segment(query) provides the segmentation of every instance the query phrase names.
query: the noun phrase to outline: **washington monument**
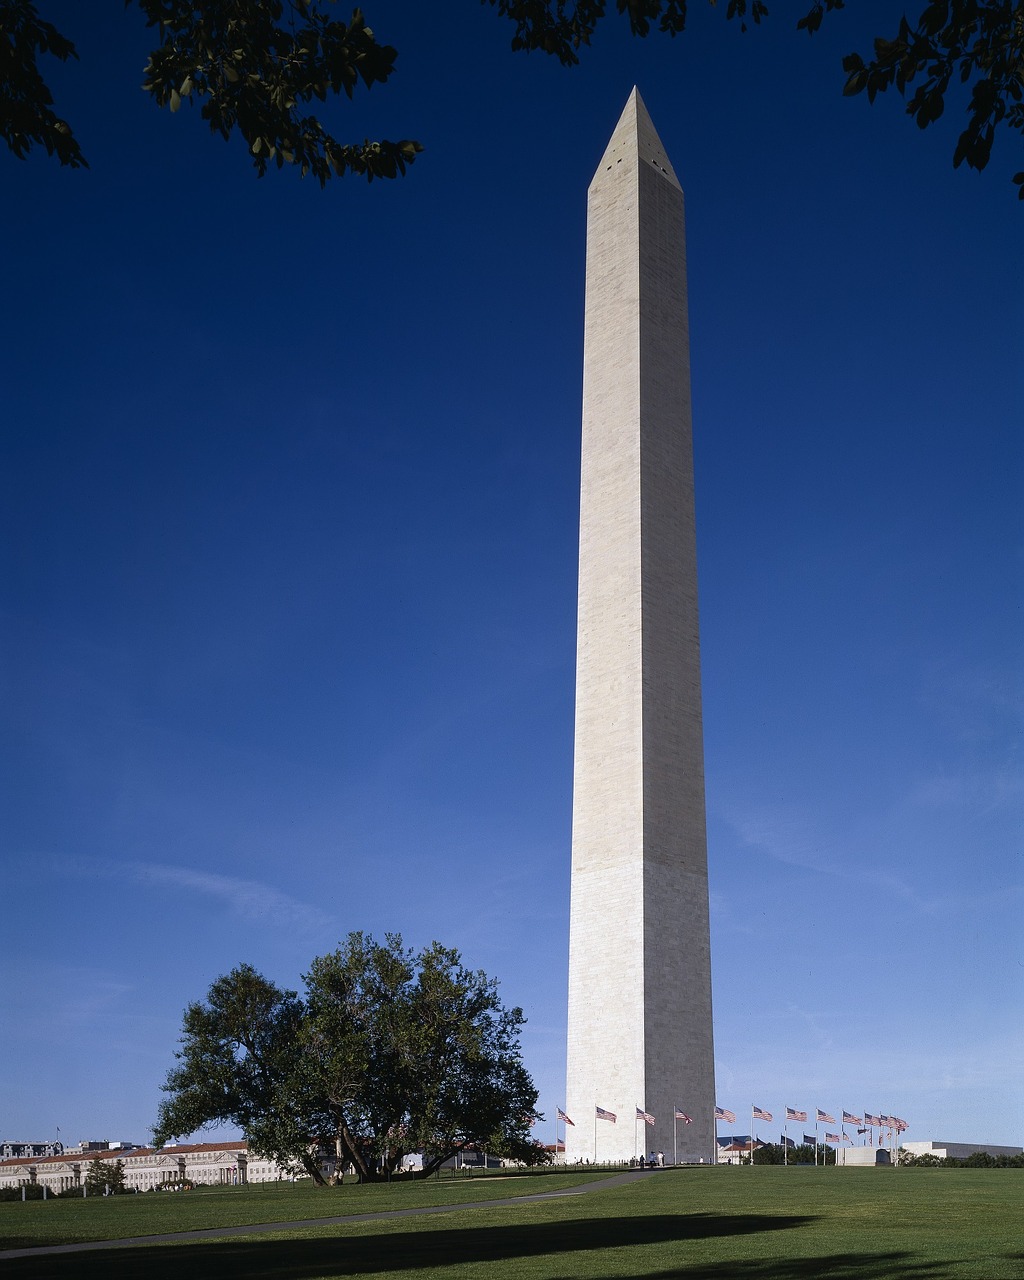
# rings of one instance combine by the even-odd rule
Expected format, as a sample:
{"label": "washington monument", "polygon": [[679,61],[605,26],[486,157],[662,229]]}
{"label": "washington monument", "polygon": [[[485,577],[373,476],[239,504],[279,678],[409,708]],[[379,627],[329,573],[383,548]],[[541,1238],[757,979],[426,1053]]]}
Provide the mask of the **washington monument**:
{"label": "washington monument", "polygon": [[[709,1160],[713,1149],[714,1070],[683,193],[642,100],[634,88],[593,178],[588,197],[583,423],[569,985],[566,1159],[611,1161],[662,1150],[668,1160]],[[674,1119],[676,1108],[693,1122]]]}

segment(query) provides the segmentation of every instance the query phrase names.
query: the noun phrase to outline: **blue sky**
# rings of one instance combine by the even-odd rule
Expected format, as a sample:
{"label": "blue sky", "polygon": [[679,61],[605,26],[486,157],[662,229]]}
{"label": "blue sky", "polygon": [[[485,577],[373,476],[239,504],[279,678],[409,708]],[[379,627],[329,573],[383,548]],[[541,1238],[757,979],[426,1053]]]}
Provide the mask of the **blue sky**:
{"label": "blue sky", "polygon": [[401,51],[394,83],[335,108],[340,136],[420,137],[426,149],[404,181],[318,187],[286,171],[257,182],[242,147],[209,137],[196,112],[158,113],[138,90],[148,35],[133,13],[89,14],[65,0],[48,8],[82,56],[51,79],[93,167],[84,173],[0,156],[4,245],[2,662],[3,1138],[147,1138],[186,1004],[243,959],[286,986],[352,928],[454,944],[528,1014],[524,1048],[548,1117],[563,1101],[585,190],[632,85],[638,84],[687,194],[718,1099],[723,1106],[896,1112],[912,1122],[907,1138],[1024,1143],[1021,922],[1023,212],[1009,179],[1021,160],[1005,139],[982,176],[950,168],[961,104],[924,134],[890,101],[843,100],[841,57],[897,23],[882,3],[834,14],[813,41],[793,29],[797,8],[746,34],[698,5],[684,38],[631,42],[615,17],[576,70],[508,51],[510,29],[473,1],[444,29],[421,4],[367,5],[368,21]]}

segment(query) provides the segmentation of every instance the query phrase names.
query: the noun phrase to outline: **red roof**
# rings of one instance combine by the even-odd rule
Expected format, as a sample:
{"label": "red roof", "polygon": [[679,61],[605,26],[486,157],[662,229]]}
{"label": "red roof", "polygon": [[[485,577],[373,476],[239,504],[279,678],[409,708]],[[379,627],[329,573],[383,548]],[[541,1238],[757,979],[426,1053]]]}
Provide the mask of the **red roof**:
{"label": "red roof", "polygon": [[43,1157],[26,1157],[12,1158],[0,1161],[0,1169],[7,1168],[33,1166],[52,1163],[85,1162],[99,1159],[110,1160],[125,1159],[162,1154],[171,1156],[223,1151],[247,1152],[249,1144],[244,1139],[231,1142],[185,1144],[160,1148],[134,1148],[130,1150],[119,1149],[73,1153]]}

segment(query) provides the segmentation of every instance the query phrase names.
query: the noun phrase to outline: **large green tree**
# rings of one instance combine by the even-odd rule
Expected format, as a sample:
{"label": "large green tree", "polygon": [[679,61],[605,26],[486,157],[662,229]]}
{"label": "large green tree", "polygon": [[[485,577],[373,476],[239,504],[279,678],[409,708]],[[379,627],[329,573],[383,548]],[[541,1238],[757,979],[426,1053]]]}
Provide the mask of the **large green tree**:
{"label": "large green tree", "polygon": [[90,1163],[85,1178],[85,1186],[87,1193],[94,1195],[117,1194],[125,1194],[127,1189],[125,1182],[125,1166],[123,1160],[118,1159],[113,1162],[95,1157]]}
{"label": "large green tree", "polygon": [[458,953],[434,943],[417,955],[392,934],[383,943],[354,932],[336,952],[315,959],[305,977],[306,998],[280,989],[244,964],[212,984],[207,1001],[186,1008],[178,1064],[169,1074],[154,1136],[159,1143],[224,1121],[240,1126],[256,1152],[305,1170],[317,1183],[325,1182],[316,1152],[328,1146],[339,1165],[352,1165],[362,1181],[386,1178],[401,1170],[406,1154],[423,1152],[422,1168],[412,1176],[423,1177],[470,1145],[533,1164],[545,1157],[530,1135],[538,1094],[521,1059],[519,1036],[524,1020],[521,1009],[504,1007],[494,980],[463,965]]}
{"label": "large green tree", "polygon": [[310,1150],[311,1132],[296,1100],[294,1083],[299,1065],[298,1041],[306,1009],[295,992],[279,989],[250,966],[242,964],[212,984],[206,1002],[194,1002],[185,1009],[178,1063],[170,1072],[163,1089],[169,1096],[161,1105],[153,1139],[159,1143],[226,1121],[241,1128],[257,1150],[320,1179],[319,1168]]}
{"label": "large green tree", "polygon": [[[335,96],[386,82],[393,73],[397,50],[379,42],[357,8],[347,23],[334,17],[333,0],[125,0],[126,7],[139,8],[159,40],[145,68],[144,85],[157,105],[176,112],[184,100],[197,103],[211,130],[226,139],[236,132],[243,138],[260,176],[272,165],[292,164],[325,184],[329,177],[355,171],[371,179],[401,175],[422,148],[412,139],[342,143],[309,107]],[[906,110],[923,129],[942,116],[951,84],[969,88],[965,126],[959,134],[952,162],[980,169],[988,164],[997,127],[1024,132],[1024,0],[925,0],[916,17],[894,16],[890,34],[876,38],[869,56],[853,51],[844,60],[844,94],[865,94],[870,101],[893,87],[906,99]],[[87,164],[70,125],[58,115],[38,61],[44,54],[63,60],[77,56],[73,43],[43,18],[34,0],[0,0],[0,133],[18,157],[39,145],[71,168]],[[614,6],[637,38],[659,31],[675,37],[685,30],[688,0],[563,0],[481,0],[514,24],[513,50],[541,50],[572,66]],[[756,25],[769,14],[764,0],[727,0],[725,17]],[[796,27],[813,35],[828,11],[844,8],[845,0],[812,0],[809,10],[797,16]],[[1013,177],[1024,200],[1023,171]]]}

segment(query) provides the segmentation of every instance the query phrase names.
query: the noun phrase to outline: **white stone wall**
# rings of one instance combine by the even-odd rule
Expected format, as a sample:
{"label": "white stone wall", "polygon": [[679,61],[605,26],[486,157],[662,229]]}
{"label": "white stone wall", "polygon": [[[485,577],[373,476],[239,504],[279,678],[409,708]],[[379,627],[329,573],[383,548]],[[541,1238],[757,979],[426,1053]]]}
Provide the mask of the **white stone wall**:
{"label": "white stone wall", "polygon": [[[634,92],[607,147],[589,191],[588,214],[572,882],[570,935],[567,1112],[576,1123],[567,1133],[567,1160],[628,1160],[640,1151],[673,1151],[673,1108],[679,1105],[696,1123],[677,1127],[679,1159],[710,1158],[714,1099],[705,827],[683,205],[682,192],[639,96]],[[618,1114],[615,1126],[595,1119],[595,1105]],[[637,1106],[656,1115],[655,1127],[634,1120]]]}

